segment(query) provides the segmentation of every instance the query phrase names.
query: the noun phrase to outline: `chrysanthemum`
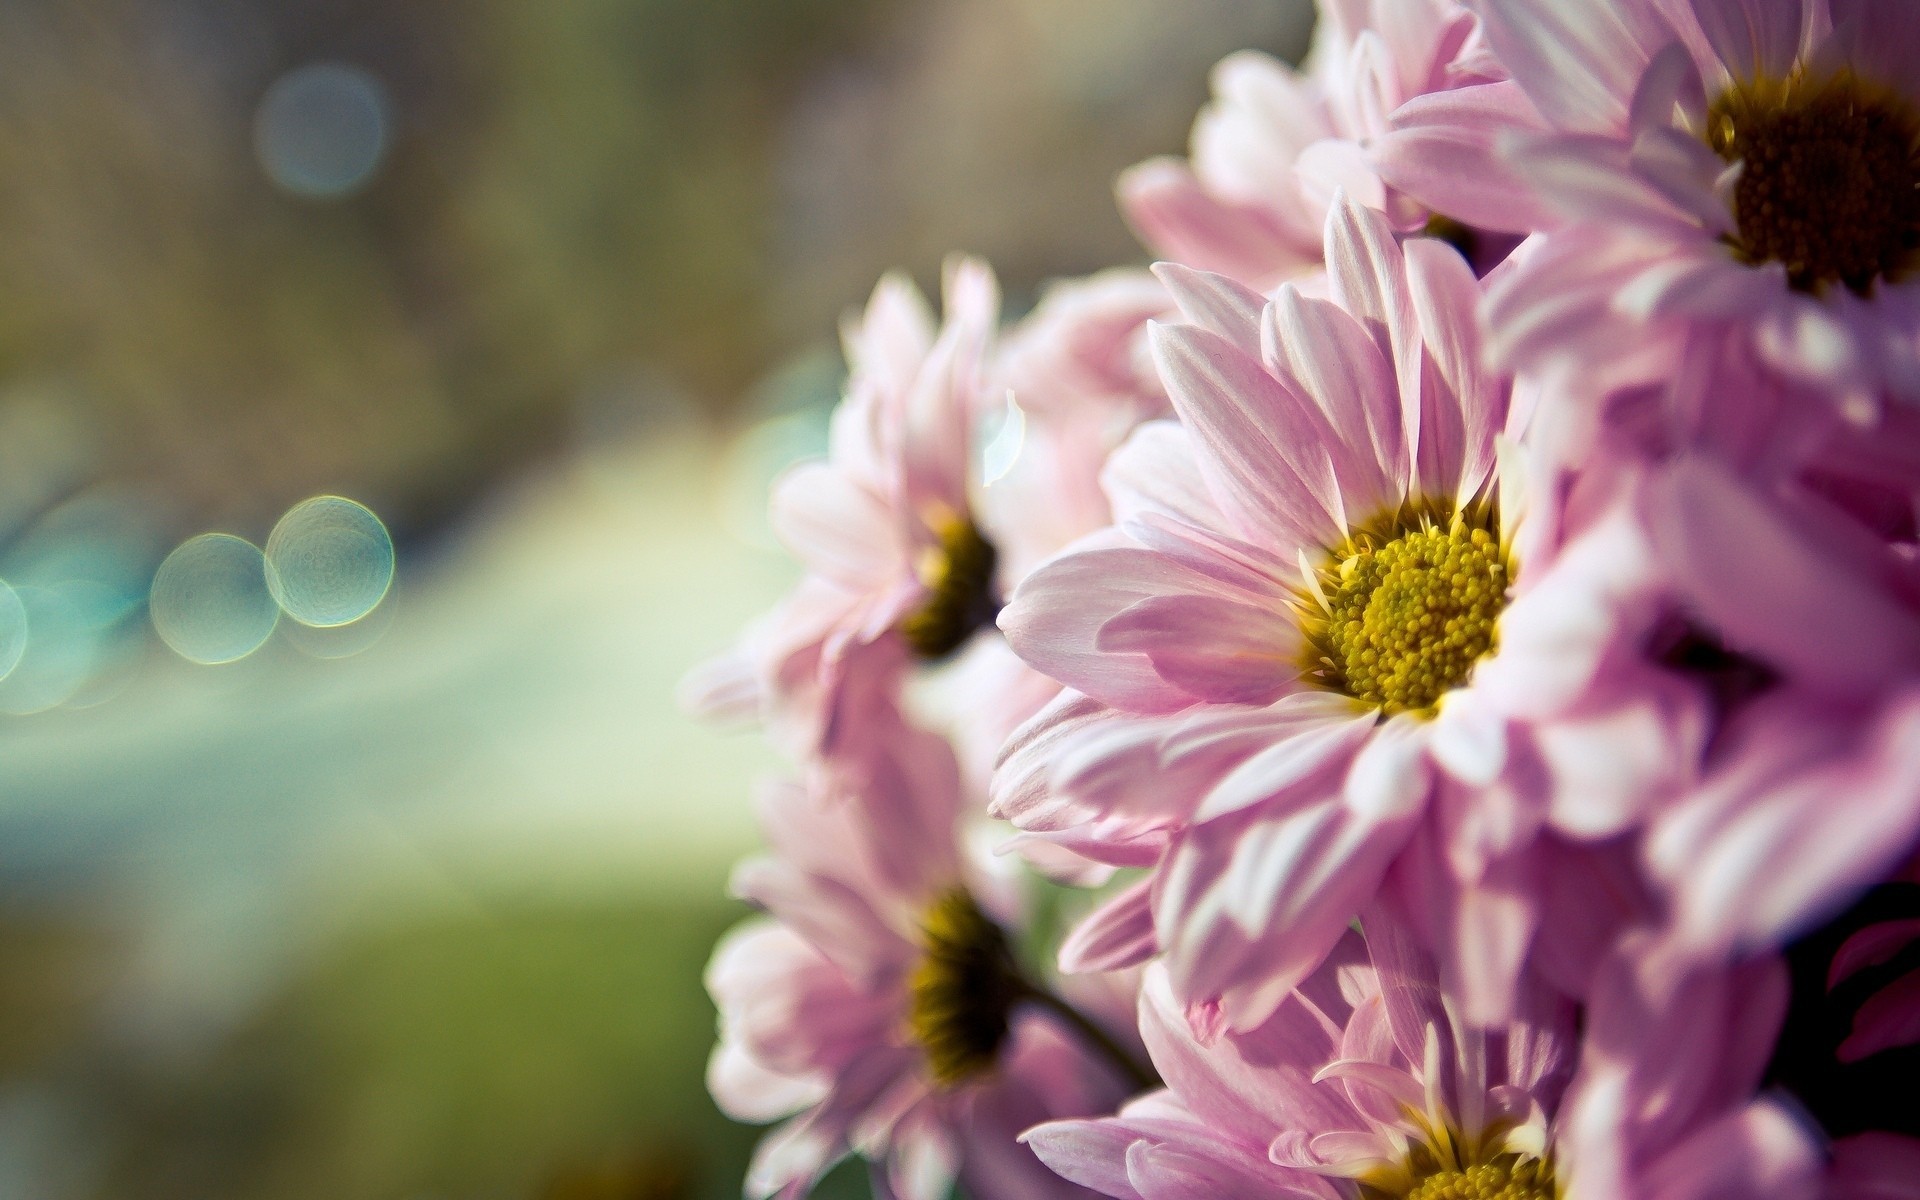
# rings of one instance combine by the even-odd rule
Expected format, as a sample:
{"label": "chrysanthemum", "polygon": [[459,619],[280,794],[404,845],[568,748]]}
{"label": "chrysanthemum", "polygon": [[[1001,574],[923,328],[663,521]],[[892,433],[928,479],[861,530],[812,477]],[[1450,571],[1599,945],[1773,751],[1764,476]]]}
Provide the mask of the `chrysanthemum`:
{"label": "chrysanthemum", "polygon": [[721,1042],[710,1061],[709,1089],[726,1112],[742,1120],[790,1119],[762,1142],[748,1176],[749,1196],[803,1197],[826,1170],[851,1152],[873,1162],[880,1193],[906,1200],[942,1200],[957,1177],[976,1195],[1073,1196],[1078,1191],[1051,1177],[1014,1139],[1020,1130],[1042,1119],[1105,1110],[1125,1095],[1130,1082],[1099,1054],[1115,1048],[1104,1029],[1031,983],[1016,959],[1009,918],[1017,905],[1006,884],[979,871],[960,844],[962,806],[957,764],[942,740],[896,723],[877,740],[855,795],[785,785],[767,796],[762,815],[773,854],[741,865],[734,890],[771,914],[736,928],[716,949],[706,980],[721,1014]]}
{"label": "chrysanthemum", "polygon": [[[1732,327],[1784,376],[1820,388],[1841,410],[1862,418],[1886,395],[1920,400],[1920,214],[1920,26],[1900,0],[1576,0],[1548,5],[1527,0],[1477,0],[1487,39],[1552,132],[1510,139],[1513,159],[1564,219],[1493,301],[1506,348],[1521,362],[1571,355],[1589,365],[1629,356],[1655,338],[1684,338],[1692,326]],[[1516,126],[1511,112],[1462,93],[1427,104],[1419,120],[1482,141]],[[1448,170],[1436,159],[1388,173],[1410,192],[1438,201],[1449,197]]]}
{"label": "chrysanthemum", "polygon": [[[1241,51],[1221,61],[1213,72],[1213,99],[1194,123],[1189,159],[1154,158],[1124,174],[1118,187],[1122,208],[1145,244],[1163,257],[1200,270],[1218,272],[1263,290],[1321,265],[1321,232],[1337,189],[1389,215],[1399,229],[1418,229],[1434,215],[1381,181],[1369,156],[1376,142],[1390,131],[1388,116],[1408,98],[1499,77],[1497,66],[1477,36],[1472,15],[1455,0],[1359,0],[1325,5],[1306,67],[1300,72],[1261,52]],[[1525,219],[1473,228],[1441,217],[1434,224],[1475,261],[1497,261],[1512,240],[1484,236],[1486,230],[1525,231]]]}
{"label": "chrysanthemum", "polygon": [[1110,1196],[1141,1200],[1164,1196],[1268,1196],[1302,1200],[1554,1200],[1568,1193],[1556,1119],[1576,1052],[1572,1006],[1531,991],[1514,1021],[1485,1032],[1460,1023],[1440,990],[1433,966],[1408,933],[1382,913],[1369,913],[1362,935],[1348,932],[1323,966],[1256,1028],[1203,1043],[1195,1038],[1161,970],[1150,968],[1141,1000],[1141,1030],[1168,1089],[1134,1101],[1116,1117],[1050,1123],[1025,1135],[1043,1160],[1067,1177]]}
{"label": "chrysanthemum", "polygon": [[960,742],[969,771],[983,782],[1001,740],[1058,690],[1007,652],[992,622],[1005,592],[1039,561],[1111,519],[1098,477],[1110,452],[1140,420],[1165,412],[1166,399],[1145,352],[1145,325],[1172,307],[1163,285],[1143,271],[1115,271],[1051,287],[1036,310],[997,339],[998,289],[984,264],[958,259],[947,269],[945,322],[939,328],[912,283],[892,275],[879,284],[865,313],[845,330],[852,379],[833,420],[828,458],[798,466],[780,480],[771,503],[771,524],[807,572],[788,598],[751,628],[734,653],[696,672],[684,688],[689,707],[712,716],[761,716],[794,754],[838,760],[857,753],[865,713],[899,704],[906,689],[919,715]]}
{"label": "chrysanthemum", "polygon": [[1329,223],[1330,302],[1283,287],[1269,305],[1226,280],[1172,269],[1166,274],[1194,325],[1156,328],[1156,353],[1181,423],[1144,426],[1108,469],[1119,528],[1084,540],[1025,580],[1000,619],[1017,654],[1073,690],[1015,738],[997,784],[997,812],[1084,850],[1160,862],[1154,881],[1106,916],[1126,923],[1148,905],[1177,990],[1197,1006],[1219,1000],[1235,1028],[1259,1021],[1321,959],[1409,846],[1438,864],[1428,902],[1475,1017],[1495,1020],[1532,939],[1544,833],[1596,839],[1631,827],[1681,774],[1698,741],[1697,706],[1679,685],[1619,659],[1611,647],[1642,632],[1633,596],[1647,556],[1631,513],[1599,519],[1554,559],[1525,509],[1517,459],[1497,447],[1510,415],[1507,383],[1481,369],[1476,283],[1459,256],[1431,239],[1399,244],[1381,216],[1347,201]]}
{"label": "chrysanthemum", "polygon": [[868,691],[889,700],[909,664],[944,660],[992,623],[1001,599],[997,547],[981,530],[973,502],[971,458],[976,422],[984,410],[987,361],[998,318],[998,287],[984,263],[958,259],[947,267],[944,323],[938,326],[912,282],[893,275],[880,282],[863,316],[844,330],[851,375],[845,398],[834,414],[828,458],[793,468],[776,486],[770,520],[783,543],[802,561],[806,574],[790,595],[747,635],[728,670],[710,670],[691,684],[693,706],[700,709],[712,682],[749,678],[762,715],[799,753],[837,748]]}

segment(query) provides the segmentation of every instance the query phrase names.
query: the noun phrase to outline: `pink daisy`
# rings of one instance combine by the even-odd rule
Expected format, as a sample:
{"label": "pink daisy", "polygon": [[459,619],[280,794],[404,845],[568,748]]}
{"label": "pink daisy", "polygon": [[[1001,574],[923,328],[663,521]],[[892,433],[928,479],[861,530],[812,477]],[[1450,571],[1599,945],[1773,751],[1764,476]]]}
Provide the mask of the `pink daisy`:
{"label": "pink daisy", "polygon": [[[1872,414],[1884,394],[1920,400],[1920,89],[1913,64],[1920,53],[1920,26],[1899,0],[1577,0],[1547,5],[1524,0],[1476,0],[1485,36],[1551,132],[1508,138],[1514,161],[1563,220],[1492,301],[1506,351],[1523,364],[1570,355],[1589,366],[1632,357],[1650,341],[1684,341],[1695,326],[1733,329],[1783,376],[1818,388],[1855,418]],[[1424,106],[1418,121],[1482,144],[1528,125],[1504,105],[1465,92]],[[1445,163],[1436,158],[1387,171],[1397,184],[1429,200],[1451,200]]]}
{"label": "pink daisy", "polygon": [[1511,1020],[1490,1030],[1463,1023],[1416,938],[1377,909],[1338,944],[1326,963],[1257,1027],[1205,1042],[1195,1039],[1162,972],[1150,969],[1141,1001],[1141,1030],[1169,1089],[1134,1101],[1116,1117],[1052,1122],[1025,1135],[1042,1159],[1071,1180],[1124,1200],[1233,1195],[1346,1200],[1703,1200],[1728,1196],[1805,1197],[1818,1169],[1815,1142],[1778,1104],[1751,1096],[1780,1012],[1781,990],[1759,993],[1749,1011],[1733,1010],[1734,987],[1695,987],[1680,1015],[1704,1022],[1679,1044],[1659,1043],[1674,1070],[1654,1079],[1645,1053],[1603,1078],[1584,1077],[1568,1092],[1580,1046],[1571,1006],[1528,984]]}
{"label": "pink daisy", "polygon": [[1028,981],[1013,952],[1017,899],[1008,882],[980,871],[959,843],[963,808],[957,765],[942,739],[896,724],[875,741],[858,794],[785,785],[770,790],[761,808],[772,855],[743,863],[733,879],[736,892],[771,914],[736,928],[717,947],[706,980],[721,1014],[721,1041],[710,1062],[709,1088],[725,1112],[744,1121],[788,1120],[759,1146],[746,1183],[749,1196],[803,1197],[831,1165],[852,1152],[873,1162],[878,1193],[907,1200],[941,1200],[957,1178],[975,1195],[1072,1196],[1078,1191],[1050,1176],[1014,1138],[1040,1119],[1108,1110],[1130,1085],[1099,1053],[1122,1052],[1106,1029]]}
{"label": "pink daisy", "polygon": [[[1168,403],[1146,348],[1146,324],[1173,309],[1166,287],[1146,271],[1119,269],[1050,286],[1034,311],[1005,331],[988,371],[988,390],[1005,398],[1001,410],[982,423],[976,457],[975,509],[983,534],[994,544],[1001,587],[1008,587],[1073,540],[1111,523],[1111,513],[1098,479],[1108,457],[1138,423],[1166,412]],[[960,749],[963,763],[982,793],[996,754],[1010,733],[1056,695],[1059,685],[1025,666],[997,636],[976,638],[912,692],[915,712],[925,725],[948,732]],[[1048,868],[1065,867],[1065,860],[1046,855]]]}
{"label": "pink daisy", "polygon": [[1181,424],[1148,424],[1114,458],[1107,477],[1120,525],[1081,542],[1024,580],[1000,620],[1016,653],[1072,690],[1014,739],[997,783],[996,812],[1122,865],[1161,865],[1101,919],[1133,931],[1148,910],[1177,992],[1203,1008],[1216,1000],[1235,1029],[1257,1022],[1320,961],[1409,847],[1441,864],[1448,959],[1476,1019],[1497,1020],[1539,920],[1544,835],[1595,840],[1634,827],[1657,797],[1682,784],[1700,738],[1701,706],[1686,686],[1615,651],[1653,620],[1638,601],[1648,557],[1635,513],[1608,511],[1555,556],[1551,520],[1527,510],[1520,455],[1499,443],[1512,413],[1507,383],[1481,369],[1476,282],[1457,254],[1426,238],[1400,244],[1379,214],[1346,201],[1328,224],[1332,301],[1312,299],[1285,285],[1270,304],[1224,279],[1170,268],[1164,273],[1194,325],[1156,327],[1155,351]]}
{"label": "pink daisy", "polygon": [[912,662],[944,660],[993,622],[1000,586],[996,550],[976,522],[970,459],[976,423],[983,411],[989,356],[998,317],[998,286],[984,264],[964,259],[950,263],[946,275],[946,317],[939,327],[913,284],[899,275],[881,280],[862,318],[848,323],[844,335],[851,375],[846,396],[834,414],[828,458],[795,467],[778,483],[770,508],[774,530],[805,567],[805,577],[775,611],[751,629],[733,658],[698,675],[689,687],[691,703],[696,709],[738,708],[741,694],[756,697],[761,714],[798,753],[836,750],[848,735],[849,714],[863,710],[862,691],[890,698]]}
{"label": "pink daisy", "polygon": [[[1221,61],[1213,72],[1213,100],[1196,118],[1189,159],[1159,158],[1127,171],[1119,183],[1120,204],[1144,243],[1169,260],[1231,277],[1263,290],[1321,266],[1321,232],[1338,189],[1387,214],[1399,229],[1419,229],[1431,214],[1382,182],[1369,155],[1376,141],[1390,132],[1388,115],[1411,97],[1499,77],[1497,65],[1479,40],[1473,17],[1455,0],[1345,0],[1325,5],[1307,67],[1302,73],[1263,53],[1245,50]],[[1477,260],[1497,261],[1512,241],[1481,238],[1478,247],[1468,244],[1476,231],[1444,220],[1440,226]],[[1485,224],[1484,230],[1526,230],[1527,224]]]}

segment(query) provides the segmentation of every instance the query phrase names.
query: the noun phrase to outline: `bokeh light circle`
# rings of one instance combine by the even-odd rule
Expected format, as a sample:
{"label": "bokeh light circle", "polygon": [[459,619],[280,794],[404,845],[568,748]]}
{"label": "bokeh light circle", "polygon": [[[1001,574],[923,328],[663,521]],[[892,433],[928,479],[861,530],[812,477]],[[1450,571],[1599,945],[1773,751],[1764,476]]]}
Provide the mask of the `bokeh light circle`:
{"label": "bokeh light circle", "polygon": [[22,599],[12,586],[0,579],[0,681],[12,673],[24,656],[28,643],[30,624],[28,614]]}
{"label": "bokeh light circle", "polygon": [[175,549],[156,570],[149,596],[149,612],[156,631],[166,644],[185,659],[209,665],[236,661],[258,649],[271,635],[281,611],[267,585],[267,573],[262,552],[246,540],[228,534],[212,533],[194,537]]}
{"label": "bokeh light circle", "polygon": [[300,503],[281,518],[268,538],[265,555],[268,588],[286,614],[302,624],[321,628],[348,624],[370,613],[385,596],[394,578],[395,558],[392,540],[380,519],[364,506],[339,496],[321,496]]}
{"label": "bokeh light circle", "polygon": [[379,82],[362,69],[342,64],[324,63],[299,67],[278,78],[261,99],[255,121],[256,151],[262,167],[275,184],[289,192],[309,198],[330,199],[348,196],[367,186],[384,155],[388,139],[387,100]]}

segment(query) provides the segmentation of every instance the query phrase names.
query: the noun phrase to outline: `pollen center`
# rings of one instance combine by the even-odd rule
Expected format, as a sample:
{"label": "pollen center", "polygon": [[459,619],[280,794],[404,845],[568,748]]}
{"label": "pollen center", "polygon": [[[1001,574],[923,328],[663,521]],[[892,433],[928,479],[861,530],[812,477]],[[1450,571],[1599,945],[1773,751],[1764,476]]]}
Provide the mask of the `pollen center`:
{"label": "pollen center", "polygon": [[900,632],[914,652],[923,660],[936,660],[947,656],[964,644],[975,631],[993,622],[1000,608],[995,589],[996,549],[965,516],[951,516],[936,523],[937,546],[928,548],[917,568],[928,593],[922,604],[901,622]]}
{"label": "pollen center", "polygon": [[1844,72],[1821,83],[1797,73],[1784,82],[1762,81],[1730,89],[1713,104],[1708,117],[1708,142],[1725,161],[1743,163],[1733,198],[1737,232],[1728,239],[1745,262],[1782,262],[1794,289],[1815,293],[1836,282],[1864,295],[1878,279],[1896,280],[1908,273],[1920,248],[1920,115],[1905,99]]}
{"label": "pollen center", "polygon": [[1025,990],[1002,931],[984,915],[966,891],[955,890],[940,896],[923,917],[923,957],[909,979],[911,1037],[924,1051],[930,1072],[941,1086],[952,1087],[989,1072],[1008,1033],[1010,1011]]}
{"label": "pollen center", "polygon": [[1391,713],[1406,711],[1431,713],[1443,693],[1464,683],[1476,663],[1494,648],[1497,618],[1505,605],[1510,568],[1498,539],[1482,521],[1456,516],[1444,525],[1426,521],[1381,538],[1359,534],[1321,570],[1318,582],[1325,606],[1306,609],[1306,678]]}
{"label": "pollen center", "polygon": [[1550,1167],[1538,1159],[1503,1155],[1493,1161],[1457,1170],[1444,1170],[1422,1177],[1405,1196],[1405,1200],[1553,1200],[1557,1194]]}

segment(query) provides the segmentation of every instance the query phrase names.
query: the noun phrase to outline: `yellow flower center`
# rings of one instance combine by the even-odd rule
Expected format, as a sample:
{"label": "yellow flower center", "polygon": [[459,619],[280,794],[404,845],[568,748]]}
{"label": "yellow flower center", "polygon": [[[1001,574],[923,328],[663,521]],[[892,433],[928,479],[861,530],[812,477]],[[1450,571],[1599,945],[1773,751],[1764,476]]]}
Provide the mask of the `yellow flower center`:
{"label": "yellow flower center", "polygon": [[993,623],[1000,607],[995,591],[996,550],[965,515],[951,515],[936,522],[937,547],[929,547],[918,566],[918,574],[929,592],[923,604],[900,623],[900,633],[922,660],[937,660],[951,654],[979,629]]}
{"label": "yellow flower center", "polygon": [[1920,115],[1905,98],[1844,72],[1816,83],[1797,70],[1784,81],[1760,80],[1732,87],[1710,106],[1706,133],[1709,144],[1725,161],[1744,163],[1733,198],[1738,231],[1728,239],[1744,262],[1782,262],[1794,289],[1815,293],[1836,282],[1864,296],[1877,279],[1899,280],[1911,267],[1920,248]]}
{"label": "yellow flower center", "polygon": [[909,979],[909,1026],[911,1038],[923,1049],[931,1075],[942,1087],[953,1087],[990,1071],[1009,1031],[1009,1011],[1026,992],[1002,930],[985,916],[964,889],[945,893],[931,905],[922,919],[923,957]]}
{"label": "yellow flower center", "polygon": [[1557,1192],[1551,1168],[1541,1160],[1513,1155],[1501,1155],[1493,1160],[1466,1168],[1441,1170],[1419,1179],[1405,1195],[1405,1200],[1555,1200]]}
{"label": "yellow flower center", "polygon": [[1455,515],[1441,524],[1433,517],[1396,517],[1379,533],[1359,532],[1321,568],[1318,583],[1323,603],[1304,608],[1305,678],[1319,686],[1349,695],[1387,713],[1412,712],[1431,714],[1443,693],[1464,683],[1476,663],[1495,648],[1497,619],[1506,604],[1511,566],[1486,513]]}

